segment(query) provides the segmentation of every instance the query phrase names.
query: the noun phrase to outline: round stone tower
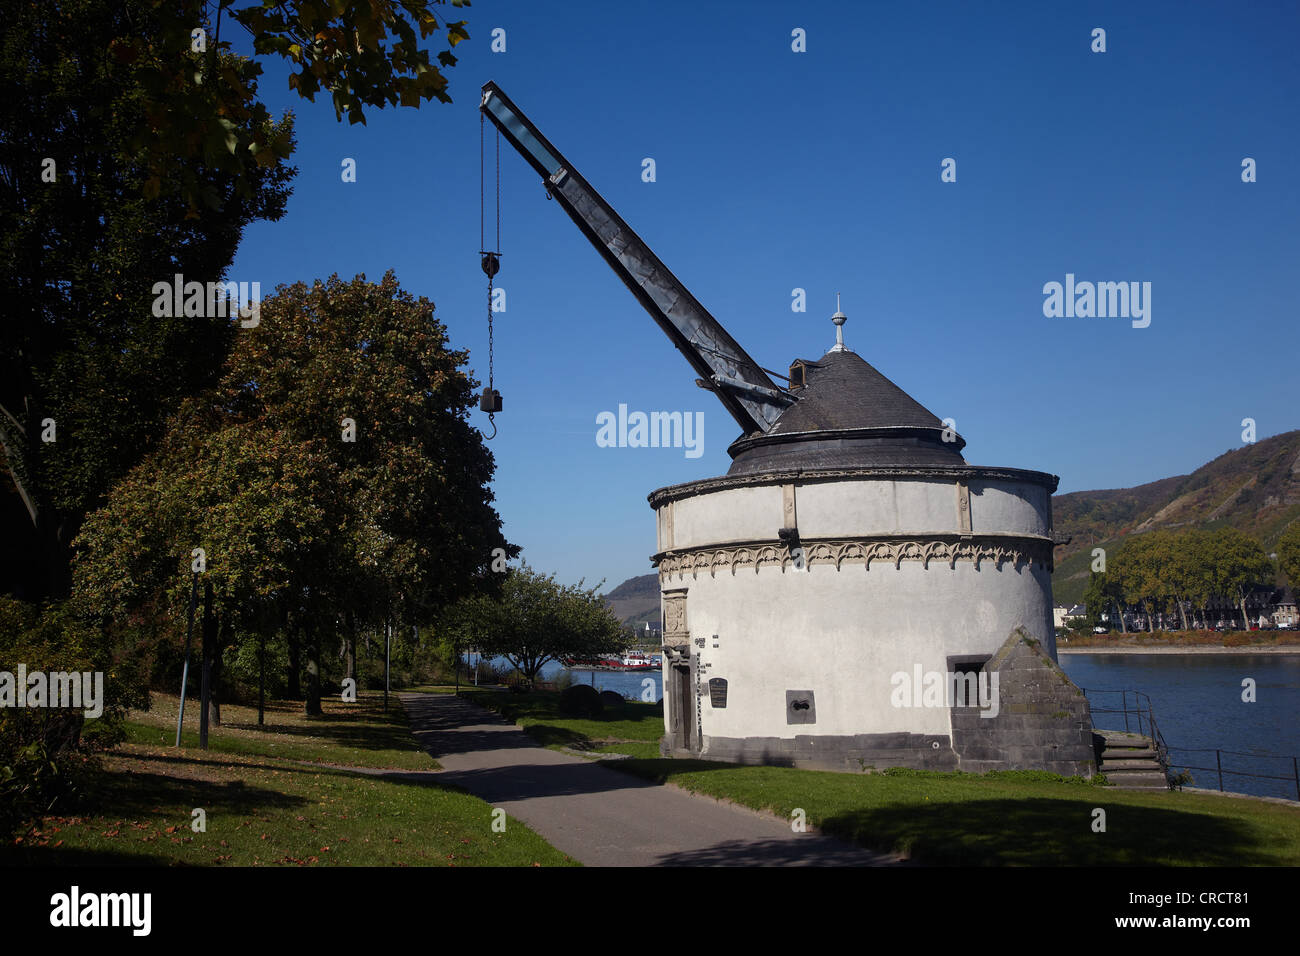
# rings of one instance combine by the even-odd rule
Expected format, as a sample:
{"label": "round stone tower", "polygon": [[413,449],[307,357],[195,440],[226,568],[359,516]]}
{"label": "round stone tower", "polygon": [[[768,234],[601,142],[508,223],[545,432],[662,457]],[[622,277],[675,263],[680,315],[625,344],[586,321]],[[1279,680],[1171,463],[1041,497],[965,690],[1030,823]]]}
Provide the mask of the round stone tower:
{"label": "round stone tower", "polygon": [[1054,667],[1055,649],[1051,606],[1052,538],[1051,498],[1059,479],[1044,472],[968,465],[961,437],[843,343],[844,314],[836,311],[837,345],[818,360],[797,360],[790,366],[791,392],[796,398],[767,433],[741,437],[728,448],[733,462],[725,476],[662,488],[648,496],[657,516],[657,554],[664,620],[665,752],[715,759],[848,769],[872,766],[956,767],[962,763],[951,694],[934,694],[935,679],[977,688],[981,672],[1018,628]]}

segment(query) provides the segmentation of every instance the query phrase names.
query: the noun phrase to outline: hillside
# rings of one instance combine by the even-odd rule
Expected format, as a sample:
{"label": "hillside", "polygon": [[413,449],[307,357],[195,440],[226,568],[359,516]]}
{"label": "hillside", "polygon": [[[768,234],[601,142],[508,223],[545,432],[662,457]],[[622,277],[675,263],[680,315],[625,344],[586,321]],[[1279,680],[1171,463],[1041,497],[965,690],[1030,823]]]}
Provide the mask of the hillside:
{"label": "hillside", "polygon": [[647,620],[657,626],[660,622],[660,595],[658,573],[651,573],[628,579],[604,596],[606,601],[620,621],[642,629]]}
{"label": "hillside", "polygon": [[1257,537],[1268,552],[1286,526],[1300,517],[1300,430],[1277,435],[1227,452],[1188,475],[1167,478],[1133,488],[1076,492],[1053,497],[1054,530],[1073,536],[1069,544],[1057,548],[1053,588],[1055,604],[1071,604],[1080,601],[1089,576],[1092,548],[1116,549],[1127,536],[1156,529],[1211,528],[1231,526]]}

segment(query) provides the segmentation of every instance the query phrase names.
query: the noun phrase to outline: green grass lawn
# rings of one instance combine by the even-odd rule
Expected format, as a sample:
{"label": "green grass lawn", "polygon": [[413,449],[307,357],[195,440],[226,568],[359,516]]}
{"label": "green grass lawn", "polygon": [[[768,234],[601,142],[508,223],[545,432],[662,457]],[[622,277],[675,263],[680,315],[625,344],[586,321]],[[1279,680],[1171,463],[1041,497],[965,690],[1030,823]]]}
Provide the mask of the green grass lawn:
{"label": "green grass lawn", "polygon": [[[101,759],[79,801],[46,817],[0,853],[0,863],[15,864],[365,865],[514,866],[577,865],[516,819],[506,818],[505,833],[494,833],[492,808],[480,799],[437,782],[436,763],[413,743],[400,702],[391,696],[387,715],[379,707],[383,696],[370,693],[353,705],[326,700],[324,718],[304,718],[300,703],[278,702],[267,710],[267,728],[257,729],[255,708],[225,707],[223,727],[211,729],[209,751],[197,751],[197,707],[188,707],[183,748],[173,748],[177,699],[159,695],[150,711],[131,715],[128,741]],[[195,807],[206,812],[206,832],[194,833],[191,826]],[[375,768],[368,774],[327,765]]]}
{"label": "green grass lawn", "polygon": [[[1179,792],[1128,792],[1044,773],[1025,771],[970,774],[898,770],[864,774],[824,772],[778,767],[747,767],[691,760],[610,760],[608,767],[791,818],[796,807],[804,810],[807,822],[827,833],[878,851],[902,853],[918,862],[945,865],[1111,866],[1116,865],[1191,866],[1300,865],[1300,809],[1261,801]],[[1106,832],[1093,832],[1094,809],[1105,809]]]}
{"label": "green grass lawn", "polygon": [[559,693],[536,690],[525,694],[513,694],[506,691],[461,687],[461,695],[467,699],[497,712],[520,725],[532,737],[544,746],[602,753],[628,753],[641,757],[658,757],[658,742],[664,731],[662,705],[629,701],[616,710],[607,708],[600,716],[592,718],[575,718],[562,715],[558,710]]}
{"label": "green grass lawn", "polygon": [[[661,706],[629,703],[623,713],[592,719],[567,718],[558,712],[558,694],[537,691],[518,695],[495,691],[470,691],[469,698],[520,723],[538,742],[598,753],[629,754],[633,759],[608,760],[607,767],[790,818],[796,807],[805,811],[807,822],[827,833],[878,851],[904,854],[919,862],[946,865],[1300,865],[1300,808],[1260,801],[1182,792],[1138,793],[1038,772],[1010,772],[979,775],[898,770],[863,775],[658,758],[658,740],[663,731]],[[1106,832],[1092,831],[1095,808],[1106,810]]]}

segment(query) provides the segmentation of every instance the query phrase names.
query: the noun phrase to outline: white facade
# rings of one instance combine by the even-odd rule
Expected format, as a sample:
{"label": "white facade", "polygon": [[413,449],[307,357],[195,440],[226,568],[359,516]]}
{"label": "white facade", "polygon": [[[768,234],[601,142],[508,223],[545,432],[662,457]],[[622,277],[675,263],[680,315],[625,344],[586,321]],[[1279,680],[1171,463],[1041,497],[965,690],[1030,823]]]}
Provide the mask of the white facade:
{"label": "white facade", "polygon": [[[945,707],[897,707],[894,675],[950,671],[953,659],[972,660],[990,657],[1017,627],[1040,640],[1049,657],[1056,658],[1050,584],[1052,550],[1050,496],[1056,480],[1042,473],[968,467],[962,468],[862,468],[821,475],[806,473],[714,479],[660,490],[650,497],[657,515],[660,580],[665,596],[665,646],[680,648],[664,662],[665,700],[689,690],[693,699],[665,707],[666,734],[681,748],[709,756],[712,739],[734,741],[755,738],[895,734],[950,735],[950,711]],[[816,721],[791,723],[787,691],[813,692]],[[726,680],[726,706],[713,707],[709,681]],[[680,705],[695,710],[684,731]]]}

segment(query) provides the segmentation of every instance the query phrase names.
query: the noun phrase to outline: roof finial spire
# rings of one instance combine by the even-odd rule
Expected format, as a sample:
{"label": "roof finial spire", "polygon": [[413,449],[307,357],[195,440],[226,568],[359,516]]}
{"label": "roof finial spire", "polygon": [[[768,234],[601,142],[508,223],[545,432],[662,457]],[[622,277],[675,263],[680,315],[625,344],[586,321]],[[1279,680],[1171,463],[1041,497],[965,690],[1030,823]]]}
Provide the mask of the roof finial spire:
{"label": "roof finial spire", "polygon": [[835,313],[831,318],[836,327],[836,344],[831,351],[848,351],[843,340],[843,325],[847,320],[847,316],[840,310],[840,293],[837,292],[837,309]]}

